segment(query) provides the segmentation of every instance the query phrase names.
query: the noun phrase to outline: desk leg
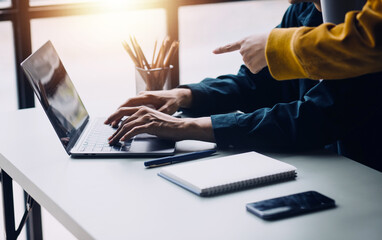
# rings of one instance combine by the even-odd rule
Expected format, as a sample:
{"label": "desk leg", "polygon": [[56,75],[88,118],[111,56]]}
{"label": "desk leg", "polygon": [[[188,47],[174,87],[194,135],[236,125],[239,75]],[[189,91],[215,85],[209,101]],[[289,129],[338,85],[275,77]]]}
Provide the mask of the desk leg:
{"label": "desk leg", "polygon": [[[2,189],[3,197],[4,222],[5,226],[6,240],[16,240],[18,236],[15,226],[14,204],[13,197],[13,191],[12,178],[3,170],[1,170]],[[26,214],[27,220],[27,240],[42,240],[43,238],[42,234],[41,213],[41,209],[39,205],[34,201],[33,207],[30,211],[29,218]],[[19,228],[18,226],[18,232],[23,226],[25,221],[21,221]],[[24,192],[25,200],[27,195],[25,192]]]}
{"label": "desk leg", "polygon": [[17,237],[15,229],[15,219],[14,212],[13,191],[12,180],[10,177],[5,171],[1,170],[2,183],[3,205],[4,215],[4,219],[6,238],[8,240],[16,240]]}
{"label": "desk leg", "polygon": [[[26,223],[26,227],[27,237],[28,240],[41,240],[43,239],[42,226],[41,213],[41,209],[40,205],[36,202],[34,202],[33,207]],[[26,204],[28,194],[24,191],[25,202]]]}

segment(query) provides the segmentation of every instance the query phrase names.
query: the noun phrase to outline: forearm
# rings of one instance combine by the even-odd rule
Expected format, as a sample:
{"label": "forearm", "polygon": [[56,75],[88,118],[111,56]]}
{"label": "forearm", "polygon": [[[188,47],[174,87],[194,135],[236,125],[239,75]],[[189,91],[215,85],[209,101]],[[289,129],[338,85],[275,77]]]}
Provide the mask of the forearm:
{"label": "forearm", "polygon": [[378,0],[369,0],[361,12],[350,12],[346,16],[345,22],[336,26],[332,24],[323,24],[316,28],[304,27],[300,28],[278,29],[274,29],[269,36],[266,48],[266,53],[267,63],[273,77],[279,80],[286,79],[304,78],[319,79],[342,79],[361,75],[373,72],[378,72],[382,70],[382,1]]}

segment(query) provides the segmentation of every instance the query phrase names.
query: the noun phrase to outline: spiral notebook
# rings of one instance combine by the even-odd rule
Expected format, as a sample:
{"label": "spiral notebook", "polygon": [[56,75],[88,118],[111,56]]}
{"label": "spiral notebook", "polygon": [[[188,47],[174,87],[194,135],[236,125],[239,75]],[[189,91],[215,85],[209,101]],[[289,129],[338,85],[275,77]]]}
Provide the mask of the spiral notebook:
{"label": "spiral notebook", "polygon": [[200,196],[208,196],[217,195],[222,193],[245,189],[253,187],[282,181],[287,180],[291,180],[295,178],[297,173],[295,167],[291,165],[274,159],[255,152],[244,153],[217,158],[209,160],[201,160],[197,162],[192,162],[166,167],[162,169],[158,175]]}

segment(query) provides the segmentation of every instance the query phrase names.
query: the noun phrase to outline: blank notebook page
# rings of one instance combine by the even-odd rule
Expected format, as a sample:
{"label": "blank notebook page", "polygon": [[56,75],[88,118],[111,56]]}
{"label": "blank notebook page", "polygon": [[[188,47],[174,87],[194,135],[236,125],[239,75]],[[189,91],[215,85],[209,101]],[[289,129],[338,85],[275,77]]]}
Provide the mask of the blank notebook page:
{"label": "blank notebook page", "polygon": [[[285,178],[284,173],[289,173],[288,177],[295,176],[296,168],[293,166],[255,152],[248,152],[241,154],[233,155],[214,159],[187,163],[163,168],[159,175],[163,176],[169,180],[173,180],[197,192],[213,187],[236,183],[244,181],[262,178],[266,178],[263,183],[271,182],[277,180],[281,180]],[[278,176],[277,178],[271,177],[274,175]]]}

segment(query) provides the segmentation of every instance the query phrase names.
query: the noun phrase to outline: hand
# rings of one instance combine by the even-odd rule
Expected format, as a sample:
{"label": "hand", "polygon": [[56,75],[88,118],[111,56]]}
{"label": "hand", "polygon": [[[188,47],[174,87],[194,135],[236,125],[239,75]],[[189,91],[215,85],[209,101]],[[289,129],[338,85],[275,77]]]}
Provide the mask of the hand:
{"label": "hand", "polygon": [[[192,98],[191,90],[189,89],[177,88],[177,89],[158,91],[146,91],[140,92],[138,96],[129,99],[119,107],[122,108],[127,107],[150,106],[161,112],[168,114],[172,114],[176,112],[180,107],[186,108],[190,106]],[[109,121],[105,121],[105,124],[109,124],[113,127],[117,127],[119,123],[123,116],[119,118],[112,118],[115,119],[111,122]]]}
{"label": "hand", "polygon": [[252,73],[257,73],[267,65],[265,54],[265,49],[267,40],[269,34],[262,34],[260,35],[253,35],[245,38],[237,42],[226,45],[218,48],[212,52],[216,54],[220,54],[240,50],[240,54],[242,55],[245,65],[249,68]]}
{"label": "hand", "polygon": [[191,119],[189,118],[176,118],[148,107],[144,106],[138,107],[122,107],[116,112],[110,116],[107,122],[112,122],[116,119],[120,119],[124,116],[130,116],[122,122],[116,131],[109,139],[109,144],[113,145],[119,141],[124,141],[129,139],[136,135],[143,133],[151,134],[163,138],[178,141],[180,140],[191,139],[207,141],[214,141],[211,119],[208,117]]}

